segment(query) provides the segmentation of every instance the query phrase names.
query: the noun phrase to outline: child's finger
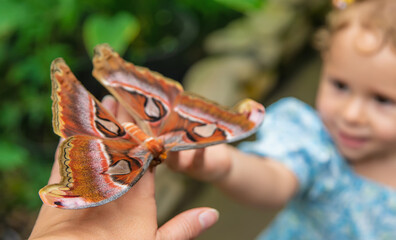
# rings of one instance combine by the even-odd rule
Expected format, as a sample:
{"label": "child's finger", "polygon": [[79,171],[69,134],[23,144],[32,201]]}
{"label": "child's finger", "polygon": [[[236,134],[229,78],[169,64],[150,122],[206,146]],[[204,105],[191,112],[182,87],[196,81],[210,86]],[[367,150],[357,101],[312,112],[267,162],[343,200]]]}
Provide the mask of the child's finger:
{"label": "child's finger", "polygon": [[178,163],[180,158],[179,157],[179,152],[169,152],[165,161],[164,161],[167,166],[174,171],[178,171]]}
{"label": "child's finger", "polygon": [[195,152],[198,150],[183,150],[185,151],[175,152],[169,152],[168,155],[167,159],[165,161],[166,165],[171,169],[174,171],[179,172],[185,172],[189,169],[190,169],[192,165],[195,158]]}
{"label": "child's finger", "polygon": [[134,119],[132,117],[127,111],[121,104],[118,104],[117,112],[116,117],[117,115],[117,120],[121,123],[127,122],[131,122],[135,123]]}
{"label": "child's finger", "polygon": [[107,110],[111,113],[116,117],[117,117],[118,102],[114,99],[114,97],[110,95],[106,95],[102,100],[102,104],[106,109]]}

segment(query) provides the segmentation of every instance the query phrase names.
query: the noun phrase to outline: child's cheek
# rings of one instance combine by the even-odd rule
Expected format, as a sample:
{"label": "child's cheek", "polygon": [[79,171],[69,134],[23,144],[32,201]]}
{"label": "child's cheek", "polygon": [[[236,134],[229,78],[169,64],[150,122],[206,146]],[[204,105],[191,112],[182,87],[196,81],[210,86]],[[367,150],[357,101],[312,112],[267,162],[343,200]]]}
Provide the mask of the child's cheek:
{"label": "child's cheek", "polygon": [[324,120],[330,118],[334,111],[334,103],[333,105],[334,100],[332,95],[333,95],[330,84],[325,80],[324,76],[320,81],[319,87],[316,99],[316,108],[320,117]]}
{"label": "child's cheek", "polygon": [[327,100],[326,94],[324,91],[320,91],[318,95],[318,96],[316,104],[317,111],[319,115],[319,116],[322,120],[322,121],[326,122],[330,120],[333,113],[333,110],[329,100]]}
{"label": "child's cheek", "polygon": [[396,119],[382,119],[378,117],[375,119],[376,123],[374,129],[373,127],[374,133],[376,138],[389,143],[396,143]]}
{"label": "child's cheek", "polygon": [[327,130],[331,131],[331,125],[332,120],[331,115],[331,108],[324,103],[320,103],[322,104],[318,104],[317,107],[318,114],[323,123]]}

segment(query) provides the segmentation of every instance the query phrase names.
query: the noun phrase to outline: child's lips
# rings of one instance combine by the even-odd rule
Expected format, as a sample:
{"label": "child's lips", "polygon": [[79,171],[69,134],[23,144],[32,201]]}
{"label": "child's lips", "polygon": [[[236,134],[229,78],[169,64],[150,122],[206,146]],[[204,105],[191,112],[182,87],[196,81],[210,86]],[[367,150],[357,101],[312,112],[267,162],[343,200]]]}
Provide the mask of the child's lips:
{"label": "child's lips", "polygon": [[349,148],[354,148],[354,149],[362,147],[368,140],[368,139],[369,138],[360,136],[349,134],[345,132],[340,131],[338,135],[341,144]]}

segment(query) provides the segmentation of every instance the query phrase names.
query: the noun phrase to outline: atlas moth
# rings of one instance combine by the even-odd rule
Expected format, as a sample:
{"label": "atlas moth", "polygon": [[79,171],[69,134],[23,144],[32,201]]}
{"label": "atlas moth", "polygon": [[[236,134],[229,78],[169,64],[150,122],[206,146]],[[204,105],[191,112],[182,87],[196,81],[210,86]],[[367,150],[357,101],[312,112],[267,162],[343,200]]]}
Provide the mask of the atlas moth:
{"label": "atlas moth", "polygon": [[39,195],[45,204],[55,207],[69,209],[77,209],[98,206],[116,199],[129,190],[142,176],[150,166],[154,166],[165,159],[167,152],[207,147],[211,145],[236,141],[253,134],[262,122],[265,111],[262,105],[250,99],[244,100],[231,109],[220,106],[201,97],[184,91],[181,85],[177,82],[145,68],[136,66],[124,60],[106,44],[96,46],[94,52],[93,63],[94,67],[93,74],[123,106],[135,121],[120,124],[112,114],[107,111],[95,97],[86,90],[73,74],[62,58],[54,59],[51,66],[53,127],[55,133],[65,139],[58,147],[59,168],[61,179],[59,183],[48,185],[40,190]]}

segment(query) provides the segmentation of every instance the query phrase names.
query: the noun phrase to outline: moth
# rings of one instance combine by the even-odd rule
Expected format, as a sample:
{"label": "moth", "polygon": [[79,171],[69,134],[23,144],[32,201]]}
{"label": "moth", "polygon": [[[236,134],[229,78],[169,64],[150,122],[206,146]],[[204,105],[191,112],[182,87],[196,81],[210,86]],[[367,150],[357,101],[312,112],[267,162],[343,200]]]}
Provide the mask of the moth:
{"label": "moth", "polygon": [[93,61],[94,67],[93,74],[123,106],[133,118],[134,122],[119,123],[112,114],[107,111],[95,97],[86,90],[73,74],[62,58],[54,59],[51,66],[53,127],[55,133],[65,140],[58,146],[58,157],[61,179],[59,183],[46,186],[40,190],[39,195],[45,204],[55,207],[67,209],[77,209],[98,206],[116,199],[125,193],[139,180],[149,167],[157,164],[166,159],[167,152],[206,147],[212,145],[240,140],[254,133],[261,123],[265,113],[264,106],[248,98],[231,109],[225,108],[196,95],[184,91],[181,85],[177,82],[145,68],[136,66],[124,60],[106,44],[95,47]]}

